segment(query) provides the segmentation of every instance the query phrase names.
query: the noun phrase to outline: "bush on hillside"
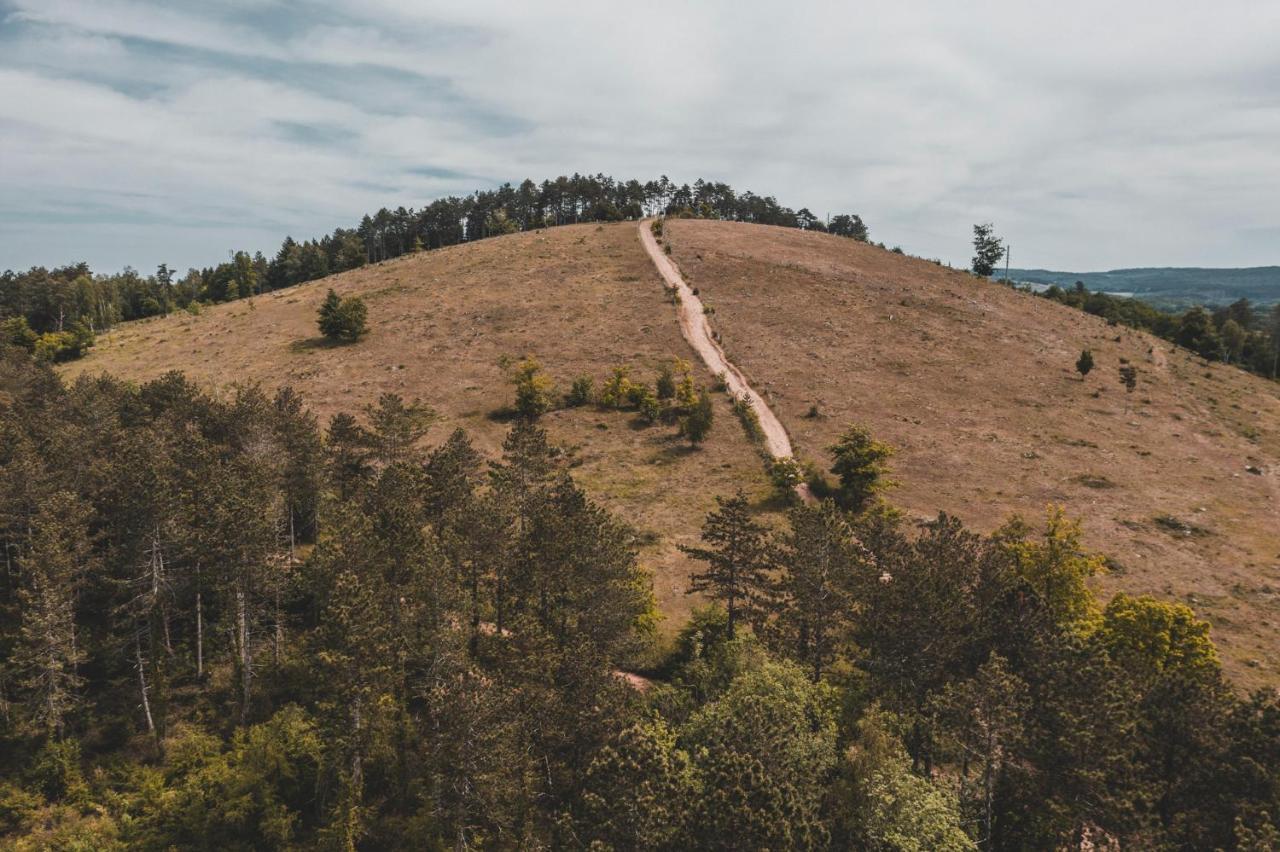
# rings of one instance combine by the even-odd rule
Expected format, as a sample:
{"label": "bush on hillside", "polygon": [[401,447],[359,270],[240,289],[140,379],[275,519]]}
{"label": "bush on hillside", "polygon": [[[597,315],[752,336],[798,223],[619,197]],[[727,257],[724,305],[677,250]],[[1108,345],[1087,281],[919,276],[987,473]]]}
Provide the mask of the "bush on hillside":
{"label": "bush on hillside", "polygon": [[318,312],[318,327],[326,338],[337,341],[354,342],[367,333],[367,309],[362,299],[356,295],[341,299],[334,290],[330,289]]}

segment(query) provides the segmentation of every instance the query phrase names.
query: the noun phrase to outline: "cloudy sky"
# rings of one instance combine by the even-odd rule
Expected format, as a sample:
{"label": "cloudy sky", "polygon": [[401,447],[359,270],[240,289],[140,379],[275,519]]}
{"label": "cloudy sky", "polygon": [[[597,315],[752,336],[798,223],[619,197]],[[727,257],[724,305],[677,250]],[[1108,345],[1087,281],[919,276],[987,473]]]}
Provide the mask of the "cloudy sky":
{"label": "cloudy sky", "polygon": [[418,206],[440,195],[581,170],[630,177],[714,178],[823,213],[856,210],[878,239],[915,253],[967,264],[970,224],[990,219],[1012,244],[1014,265],[1090,270],[1139,265],[1243,266],[1280,263],[1280,1],[1176,0],[771,3],[757,2],[434,2],[424,0],[0,0],[0,269],[85,259],[100,268],[204,265],[223,259],[232,247],[272,252],[285,234],[313,237],[383,206]]}

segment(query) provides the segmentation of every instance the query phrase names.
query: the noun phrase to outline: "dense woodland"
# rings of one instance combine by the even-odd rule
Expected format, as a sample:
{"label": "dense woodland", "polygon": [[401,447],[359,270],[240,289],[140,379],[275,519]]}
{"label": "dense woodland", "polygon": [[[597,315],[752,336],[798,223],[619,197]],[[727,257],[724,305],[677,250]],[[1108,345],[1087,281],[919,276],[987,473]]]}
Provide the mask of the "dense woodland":
{"label": "dense woodland", "polygon": [[1068,290],[1053,284],[1040,295],[1104,318],[1114,324],[1121,324],[1146,331],[1179,345],[1210,361],[1221,361],[1271,379],[1280,378],[1280,303],[1265,311],[1257,311],[1247,299],[1240,299],[1228,305],[1210,310],[1203,307],[1193,307],[1179,314],[1163,311],[1139,299],[1114,296],[1100,292],[1091,292],[1080,282]]}
{"label": "dense woodland", "polygon": [[855,428],[834,448],[832,500],[793,507],[774,525],[743,495],[725,495],[705,522],[692,585],[714,602],[664,641],[635,531],[575,485],[568,460],[531,418],[514,419],[500,458],[481,458],[461,430],[428,444],[431,408],[393,396],[321,424],[294,391],[239,387],[211,397],[175,373],[139,387],[103,377],[64,386],[47,364],[12,346],[0,358],[0,837],[14,848],[141,849],[448,848],[1012,850],[1064,848],[1271,849],[1280,839],[1280,700],[1272,691],[1241,697],[1224,680],[1206,626],[1187,606],[1120,594],[1103,606],[1086,585],[1104,560],[1081,549],[1079,528],[1059,511],[980,536],[945,515],[919,525],[899,515],[877,493],[888,450]]}
{"label": "dense woodland", "polygon": [[164,265],[147,277],[130,268],[119,274],[94,274],[86,263],[50,269],[39,267],[23,272],[5,271],[0,277],[0,338],[56,361],[79,357],[97,334],[117,322],[165,314],[279,289],[409,253],[525,230],[591,221],[621,221],[661,213],[688,215],[824,231],[865,241],[868,231],[858,215],[839,214],[828,221],[803,208],[797,211],[780,205],[773,197],[737,192],[725,183],[702,181],[678,186],[665,177],[648,182],[577,175],[535,183],[532,179],[461,197],[444,197],[418,210],[401,207],[365,216],[356,228],[337,228],[332,234],[302,243],[287,237],[273,258],[248,251],[235,251],[229,261],[210,268],[189,270],[184,276]]}

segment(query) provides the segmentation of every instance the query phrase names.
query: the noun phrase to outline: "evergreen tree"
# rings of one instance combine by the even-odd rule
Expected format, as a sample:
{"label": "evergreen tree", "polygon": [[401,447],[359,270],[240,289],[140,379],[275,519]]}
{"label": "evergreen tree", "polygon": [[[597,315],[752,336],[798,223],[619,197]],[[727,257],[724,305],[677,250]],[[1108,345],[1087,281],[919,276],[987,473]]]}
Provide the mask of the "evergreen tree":
{"label": "evergreen tree", "polygon": [[20,683],[27,696],[32,723],[42,728],[50,739],[61,739],[65,733],[67,716],[76,708],[83,679],[78,668],[85,658],[83,643],[77,641],[76,605],[82,583],[91,561],[88,529],[90,510],[71,493],[59,492],[49,497],[34,518],[30,543],[21,557],[22,585],[18,594],[22,609],[20,637],[14,660]]}
{"label": "evergreen tree", "polygon": [[789,531],[780,541],[778,558],[782,571],[777,583],[777,621],[784,647],[795,660],[808,668],[814,681],[818,681],[851,632],[851,621],[855,616],[855,591],[860,574],[870,570],[870,559],[845,516],[833,502],[825,501],[818,505],[794,507],[788,514]]}
{"label": "evergreen tree", "polygon": [[1094,366],[1094,359],[1090,350],[1086,349],[1081,352],[1075,366],[1081,377],[1082,382]]}
{"label": "evergreen tree", "polygon": [[854,512],[861,511],[872,497],[894,484],[885,476],[887,470],[886,462],[894,453],[894,449],[888,445],[874,440],[866,428],[852,424],[829,449],[835,460],[831,470],[840,480],[839,502],[847,509]]}
{"label": "evergreen tree", "polygon": [[706,391],[702,389],[698,394],[696,402],[680,422],[680,434],[688,439],[691,445],[696,447],[705,441],[711,430],[714,418],[714,411],[710,396]]}
{"label": "evergreen tree", "polygon": [[707,564],[705,569],[691,575],[688,594],[707,592],[714,599],[725,604],[728,615],[727,635],[733,639],[738,621],[743,618],[753,620],[758,618],[767,599],[769,586],[768,571],[770,560],[764,528],[752,520],[746,495],[740,490],[731,498],[716,497],[718,509],[709,514],[702,528],[701,539],[709,547],[692,547],[681,545],[680,549],[689,556]]}

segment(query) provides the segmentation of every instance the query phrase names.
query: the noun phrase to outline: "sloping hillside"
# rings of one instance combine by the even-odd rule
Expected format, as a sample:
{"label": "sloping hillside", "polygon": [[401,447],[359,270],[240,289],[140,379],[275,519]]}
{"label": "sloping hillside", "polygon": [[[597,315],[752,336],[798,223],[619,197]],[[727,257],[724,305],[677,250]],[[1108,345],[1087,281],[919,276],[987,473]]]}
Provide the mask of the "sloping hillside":
{"label": "sloping hillside", "polygon": [[[1242,685],[1280,682],[1280,388],[1223,366],[1208,366],[1162,342],[1046,301],[854,241],[781,228],[684,220],[666,223],[674,259],[710,309],[728,355],[770,402],[803,456],[827,464],[825,448],[851,420],[868,424],[876,436],[897,446],[895,503],[922,517],[943,509],[986,531],[1015,511],[1034,519],[1052,502],[1085,519],[1089,543],[1115,560],[1103,586],[1187,601],[1212,622],[1227,667]],[[128,325],[103,338],[88,358],[67,367],[69,375],[107,371],[144,380],[176,367],[216,386],[241,379],[296,386],[322,415],[358,408],[386,390],[427,400],[445,416],[434,437],[463,424],[486,452],[497,453],[505,425],[491,416],[513,398],[499,358],[534,354],[563,386],[580,373],[602,379],[612,364],[631,363],[646,380],[660,359],[674,354],[695,361],[633,224],[576,226],[510,236],[418,255],[203,312]],[[650,533],[644,556],[655,569],[659,603],[676,624],[690,606],[684,591],[689,565],[674,546],[693,539],[713,497],[743,485],[761,499],[768,493],[759,458],[722,401],[715,431],[703,451],[687,452],[665,426],[640,428],[631,415],[584,409],[555,412],[544,419],[554,439],[574,448],[583,484]],[[329,347],[316,338],[315,311],[328,286],[367,298],[373,335],[353,347]],[[1128,396],[1116,379],[1121,357],[1139,367],[1138,391]],[[1089,346],[1099,366],[1083,383],[1073,369],[1076,355]],[[700,383],[713,380],[698,364]]]}
{"label": "sloping hillside", "polygon": [[[1185,600],[1213,623],[1224,661],[1242,683],[1280,681],[1280,387],[1223,365],[1210,366],[1154,337],[1108,325],[1098,318],[970,276],[849,240],[750,225],[682,220],[665,223],[675,260],[714,314],[726,350],[789,427],[800,456],[825,461],[825,449],[851,420],[866,423],[877,437],[897,446],[895,503],[923,516],[944,509],[985,530],[1015,511],[1035,519],[1052,502],[1085,519],[1088,543],[1116,560],[1102,586]],[[1126,394],[1117,377],[1122,358],[1139,368],[1137,392]],[[1082,382],[1073,365],[1082,348],[1092,348],[1098,367]],[[813,404],[822,416],[805,417]]]}
{"label": "sloping hillside", "polygon": [[[182,314],[124,325],[101,339],[89,357],[67,366],[68,376],[105,371],[142,381],[176,368],[215,388],[238,380],[296,387],[325,422],[336,411],[355,411],[387,391],[428,401],[443,417],[427,439],[439,441],[458,425],[468,429],[479,450],[496,458],[508,425],[493,417],[515,398],[500,359],[535,355],[563,390],[579,374],[593,375],[597,388],[614,364],[631,364],[635,378],[652,382],[659,361],[674,355],[695,361],[696,381],[708,386],[713,380],[683,342],[662,284],[630,224],[615,226],[580,225],[515,235],[415,255],[262,296],[205,309],[197,316]],[[647,544],[641,558],[654,570],[657,599],[676,627],[691,606],[685,592],[689,563],[674,545],[693,541],[714,497],[741,486],[762,497],[770,490],[758,457],[721,398],[714,433],[700,450],[691,452],[670,425],[639,426],[633,413],[578,409],[553,412],[542,419],[553,440],[574,450],[578,481],[641,529]],[[354,346],[329,346],[318,336],[315,313],[329,286],[344,295],[361,294],[368,304],[371,335]]]}

